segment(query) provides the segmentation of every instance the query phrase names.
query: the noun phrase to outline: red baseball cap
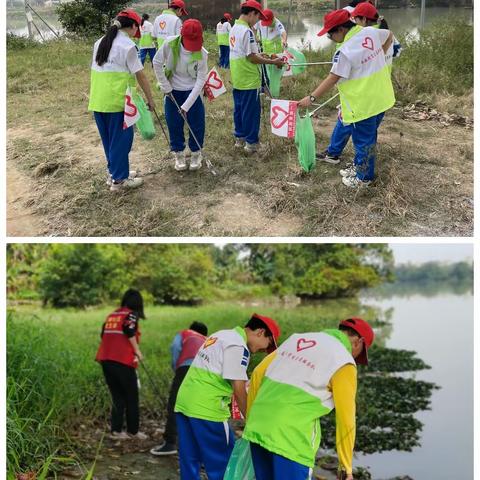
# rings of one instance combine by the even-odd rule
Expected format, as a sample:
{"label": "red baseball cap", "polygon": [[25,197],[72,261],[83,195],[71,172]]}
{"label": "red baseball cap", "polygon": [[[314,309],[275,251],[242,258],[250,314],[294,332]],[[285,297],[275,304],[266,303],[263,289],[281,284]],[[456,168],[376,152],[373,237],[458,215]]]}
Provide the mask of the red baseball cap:
{"label": "red baseball cap", "polygon": [[186,50],[193,52],[197,52],[201,50],[203,45],[203,30],[202,25],[200,21],[196,19],[187,19],[183,24],[181,28],[182,43]]}
{"label": "red baseball cap", "polygon": [[274,14],[272,10],[268,9],[264,9],[263,12],[265,19],[261,21],[261,25],[266,26],[270,26],[273,22],[274,18]]}
{"label": "red baseball cap", "polygon": [[371,20],[377,20],[379,15],[377,10],[374,5],[368,2],[359,3],[351,13],[351,17],[365,17]]}
{"label": "red baseball cap", "polygon": [[231,20],[232,19],[232,15],[229,13],[224,13],[223,16],[225,18],[228,20]]}
{"label": "red baseball cap", "polygon": [[125,17],[130,19],[137,23],[138,28],[136,34],[135,32],[134,38],[140,38],[141,36],[140,28],[142,20],[142,19],[134,10],[130,9],[126,9],[117,14],[117,17]]}
{"label": "red baseball cap", "polygon": [[263,13],[262,7],[260,3],[254,0],[248,0],[246,1],[240,5],[241,9],[243,7],[248,7],[252,8],[256,10],[260,13],[260,18],[261,20],[265,20],[265,16]]}
{"label": "red baseball cap", "polygon": [[180,13],[185,16],[189,14],[188,13],[185,8],[185,2],[182,0],[171,0],[169,4],[169,7],[177,7],[180,9]]}
{"label": "red baseball cap", "polygon": [[316,35],[320,36],[324,35],[332,29],[349,21],[350,19],[350,13],[344,9],[335,10],[326,14],[324,17],[324,26],[320,32]]}
{"label": "red baseball cap", "polygon": [[372,344],[374,340],[375,336],[374,332],[370,325],[364,320],[357,317],[353,317],[340,322],[340,326],[345,326],[350,328],[357,332],[364,341],[364,348],[360,355],[355,359],[357,364],[361,364],[368,365],[368,349]]}
{"label": "red baseball cap", "polygon": [[267,327],[272,336],[273,341],[273,345],[267,349],[267,353],[271,353],[278,348],[277,342],[280,336],[281,332],[278,323],[274,320],[268,317],[253,313],[251,318],[256,318],[262,321]]}

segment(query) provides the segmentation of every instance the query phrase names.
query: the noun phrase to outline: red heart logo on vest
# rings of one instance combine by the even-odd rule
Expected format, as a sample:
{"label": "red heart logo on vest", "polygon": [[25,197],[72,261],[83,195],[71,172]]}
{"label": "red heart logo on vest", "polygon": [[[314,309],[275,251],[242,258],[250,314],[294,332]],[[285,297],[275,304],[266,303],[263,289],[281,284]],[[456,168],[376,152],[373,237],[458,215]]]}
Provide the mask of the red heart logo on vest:
{"label": "red heart logo on vest", "polygon": [[271,124],[274,128],[278,129],[280,128],[288,121],[289,117],[289,112],[277,105],[272,108],[272,111],[273,115],[271,119]]}
{"label": "red heart logo on vest", "polygon": [[[220,89],[223,85],[223,83],[221,79],[217,76],[217,72],[216,71],[212,71],[209,76],[207,80],[206,85],[214,89]],[[213,84],[212,82],[213,79]]]}
{"label": "red heart logo on vest", "polygon": [[164,27],[165,29],[166,23],[165,21],[161,21],[159,24],[160,27],[163,31]]}
{"label": "red heart logo on vest", "polygon": [[316,345],[316,341],[312,340],[309,340],[302,338],[297,341],[297,352],[310,348]]}
{"label": "red heart logo on vest", "polygon": [[[137,112],[137,108],[135,104],[131,103],[131,97],[128,95],[126,95],[126,105],[125,109],[124,114],[129,117],[133,117],[136,116]],[[130,109],[129,111],[127,108],[128,106]]]}
{"label": "red heart logo on vest", "polygon": [[230,42],[231,47],[233,48],[235,44],[235,36],[231,36],[229,40]]}
{"label": "red heart logo on vest", "polygon": [[365,37],[364,41],[362,42],[362,46],[365,48],[369,49],[373,51],[374,50],[374,46],[372,38],[368,37]]}

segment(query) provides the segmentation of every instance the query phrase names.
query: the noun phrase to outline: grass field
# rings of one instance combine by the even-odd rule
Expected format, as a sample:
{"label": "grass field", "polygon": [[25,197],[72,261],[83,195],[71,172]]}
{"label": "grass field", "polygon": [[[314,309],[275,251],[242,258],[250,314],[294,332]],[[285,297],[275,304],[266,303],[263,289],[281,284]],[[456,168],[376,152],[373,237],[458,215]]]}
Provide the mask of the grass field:
{"label": "grass field", "polygon": [[[403,105],[421,100],[442,112],[472,116],[472,97],[469,69],[456,67],[468,57],[455,54],[457,44],[466,45],[469,37],[452,30],[444,49],[452,68],[440,67],[442,53],[431,52],[432,38],[444,43],[444,29],[419,47],[404,52],[394,72],[398,105],[388,113],[380,130],[376,182],[368,189],[355,193],[341,184],[338,168],[321,162],[307,175],[300,169],[293,141],[271,135],[266,111],[262,117],[260,154],[255,157],[246,157],[234,149],[232,133],[232,101],[230,92],[207,105],[207,129],[205,152],[220,174],[215,178],[205,168],[198,172],[176,172],[164,137],[159,129],[155,139],[147,142],[136,136],[131,156],[131,167],[140,169],[145,178],[145,187],[127,194],[112,195],[105,186],[105,162],[99,136],[91,115],[87,110],[91,43],[65,40],[22,48],[10,41],[7,58],[8,76],[7,146],[8,204],[8,231],[9,235],[144,236],[203,236],[448,235],[471,235],[473,212],[473,153],[472,130],[453,123],[446,126],[436,120],[415,121],[404,117]],[[307,73],[284,81],[281,93],[282,98],[298,99],[309,93],[326,73],[325,67],[310,67]],[[335,105],[330,105],[314,122],[318,150],[325,149],[336,118]],[[215,65],[217,49],[212,35],[208,35],[206,46],[210,52],[209,65]],[[331,53],[309,52],[308,58],[314,60],[327,59]],[[161,95],[156,92],[157,109],[162,112]],[[231,89],[228,72],[222,72],[227,88]],[[345,162],[353,157],[350,145],[346,150]],[[147,64],[146,72],[154,84],[152,68]]]}

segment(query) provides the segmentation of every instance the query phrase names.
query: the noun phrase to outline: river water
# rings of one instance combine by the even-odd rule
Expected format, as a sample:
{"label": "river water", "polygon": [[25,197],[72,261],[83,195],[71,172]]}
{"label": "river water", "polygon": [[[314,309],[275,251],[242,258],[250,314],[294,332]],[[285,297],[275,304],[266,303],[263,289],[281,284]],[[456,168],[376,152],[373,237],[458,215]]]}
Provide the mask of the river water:
{"label": "river water", "polygon": [[[283,12],[277,15],[288,29],[289,37],[289,43],[292,47],[309,46],[313,49],[329,47],[332,43],[325,37],[317,37],[317,33],[322,28],[325,11],[296,13],[293,9],[289,19],[288,12]],[[400,9],[389,9],[382,12],[388,22],[391,29],[398,35],[405,33],[417,34],[420,18],[420,8],[402,8]],[[194,2],[189,11],[191,17],[198,18],[212,29],[224,11],[235,12],[236,2],[229,0],[215,1],[215,8],[207,10]],[[465,20],[471,23],[473,19],[473,9],[457,8],[442,8],[432,7],[426,9],[426,25],[437,19],[451,15]],[[22,12],[7,10],[7,31],[15,34],[24,36],[28,35],[25,16]],[[61,31],[61,26],[56,15],[53,10],[42,10],[38,12],[54,30]],[[160,3],[154,7],[144,8],[141,3],[134,7],[141,13],[145,11],[153,17],[161,11],[164,6]],[[33,15],[34,21],[40,31],[45,38],[51,38],[53,35],[37,16]],[[38,32],[35,37],[39,38]]]}
{"label": "river water", "polygon": [[419,447],[410,452],[394,451],[368,455],[358,455],[356,465],[369,466],[374,479],[391,478],[398,475],[407,475],[416,480],[430,480],[473,479],[473,298],[470,293],[458,294],[443,291],[435,294],[431,292],[427,295],[418,294],[362,299],[366,304],[378,306],[383,310],[392,309],[392,330],[385,342],[387,347],[417,351],[419,357],[433,368],[416,373],[416,379],[437,383],[442,389],[433,391],[430,411],[419,412],[415,415],[424,425]]}

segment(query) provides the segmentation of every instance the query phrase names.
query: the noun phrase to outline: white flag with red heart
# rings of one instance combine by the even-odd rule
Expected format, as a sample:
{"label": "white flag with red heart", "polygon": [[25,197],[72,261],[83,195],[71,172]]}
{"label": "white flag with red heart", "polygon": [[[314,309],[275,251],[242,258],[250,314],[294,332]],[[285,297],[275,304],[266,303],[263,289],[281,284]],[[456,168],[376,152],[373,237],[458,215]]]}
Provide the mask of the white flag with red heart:
{"label": "white flag with red heart", "polygon": [[290,138],[295,137],[297,102],[293,101],[272,99],[271,104],[270,120],[272,133],[278,136]]}
{"label": "white flag with red heart", "polygon": [[221,94],[226,93],[226,89],[223,81],[219,75],[215,67],[213,67],[207,75],[207,79],[204,86],[205,95],[210,99],[208,100],[213,100],[221,95]]}
{"label": "white flag with red heart", "polygon": [[295,59],[294,55],[287,50],[285,50],[282,55],[285,65],[283,69],[283,75],[284,77],[293,76],[292,66],[291,65],[295,60]]}
{"label": "white flag with red heart", "polygon": [[124,119],[123,129],[126,129],[134,125],[140,118],[140,114],[136,105],[133,100],[132,95],[131,88],[127,87],[125,96]]}

